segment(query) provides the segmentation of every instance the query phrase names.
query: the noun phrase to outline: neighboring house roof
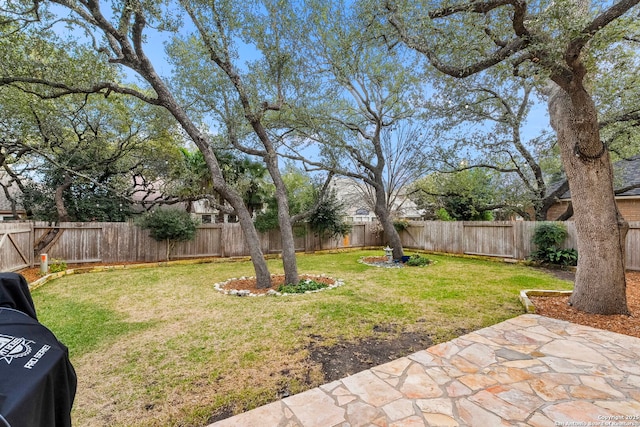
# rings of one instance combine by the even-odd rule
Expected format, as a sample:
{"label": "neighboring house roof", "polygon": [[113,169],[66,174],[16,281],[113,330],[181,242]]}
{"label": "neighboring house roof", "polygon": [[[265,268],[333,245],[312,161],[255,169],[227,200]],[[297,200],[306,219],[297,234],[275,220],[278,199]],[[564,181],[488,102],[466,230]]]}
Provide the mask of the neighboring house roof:
{"label": "neighboring house roof", "polygon": [[11,206],[10,202],[5,198],[4,192],[0,192],[0,212],[10,212],[11,210]]}
{"label": "neighboring house roof", "polygon": [[[618,161],[613,164],[614,178],[614,188],[618,190],[637,185],[638,187],[626,191],[622,193],[616,194],[616,197],[640,196],[640,155],[639,155],[626,159]],[[563,182],[559,182],[550,185],[548,189],[548,193],[553,192]],[[570,191],[567,191],[558,198],[563,199],[570,199],[571,197]]]}
{"label": "neighboring house roof", "polygon": [[[344,206],[348,217],[365,217],[375,218],[376,216],[373,210],[373,191],[364,183],[355,179],[346,177],[333,177],[332,183],[338,199]],[[418,209],[414,202],[411,200],[401,191],[395,198],[393,205],[394,214],[401,218],[410,219],[421,219],[424,212]]]}
{"label": "neighboring house roof", "polygon": [[634,185],[638,185],[638,188],[634,188],[617,195],[618,196],[640,196],[640,155],[638,155],[626,160],[617,161],[614,165],[614,187],[617,189],[622,189]]}
{"label": "neighboring house roof", "polygon": [[[7,198],[4,193],[4,189],[0,187],[0,212],[5,213],[11,213],[12,207],[11,202]],[[20,190],[17,185],[14,183],[9,187],[9,191],[12,196],[13,197],[19,194]],[[3,173],[0,173],[0,181],[4,184],[10,182],[7,175]],[[20,214],[25,212],[19,201],[16,207]]]}

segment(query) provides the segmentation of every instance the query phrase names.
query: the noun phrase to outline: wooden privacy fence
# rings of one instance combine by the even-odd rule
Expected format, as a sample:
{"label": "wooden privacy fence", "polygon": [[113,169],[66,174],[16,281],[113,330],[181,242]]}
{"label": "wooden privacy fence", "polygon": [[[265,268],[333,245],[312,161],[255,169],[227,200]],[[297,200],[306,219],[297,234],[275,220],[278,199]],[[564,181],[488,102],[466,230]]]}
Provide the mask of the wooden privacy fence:
{"label": "wooden privacy fence", "polygon": [[[39,260],[38,253],[47,253],[50,259],[59,259],[69,263],[101,262],[105,263],[148,262],[165,261],[167,243],[154,241],[147,232],[131,223],[62,223],[54,226],[43,222],[0,222],[0,271],[12,271],[37,264]],[[518,221],[469,222],[451,222],[428,221],[424,222],[411,222],[408,228],[401,233],[404,248],[456,254],[469,254],[518,259],[526,259],[535,249],[531,243],[535,227],[540,222]],[[208,224],[199,226],[194,241],[178,243],[171,253],[171,259],[246,256],[249,252],[239,224]],[[381,246],[386,244],[374,223],[355,223],[348,237],[332,239],[320,239],[312,233],[296,233],[295,246],[297,252],[311,252],[319,250]],[[640,222],[631,222],[627,240],[627,268],[640,271]],[[262,251],[266,254],[281,253],[280,235],[277,231],[260,234]],[[566,248],[577,247],[574,224],[570,221],[565,223],[570,234],[564,244]]]}
{"label": "wooden privacy fence", "polygon": [[[0,222],[0,271],[13,271],[39,264],[39,253],[47,253],[50,260],[62,260],[68,263],[85,263],[98,262],[107,263],[144,262],[157,262],[166,260],[166,242],[158,242],[149,236],[149,232],[131,223],[62,223],[53,225],[43,222]],[[248,256],[249,251],[239,224],[205,224],[198,227],[195,240],[177,243],[171,252],[171,259]],[[320,250],[382,245],[382,238],[373,232],[375,224],[354,224],[351,234],[345,238],[321,239],[312,233],[304,233],[301,229],[296,233],[295,244],[296,251],[309,252]],[[260,233],[262,251],[266,254],[279,254],[282,248],[279,232]]]}
{"label": "wooden privacy fence", "polygon": [[[531,242],[535,228],[541,222],[527,221],[456,222],[425,221],[427,222],[413,222],[401,234],[404,247],[429,251],[457,254],[469,254],[518,259],[526,259],[536,249]],[[626,268],[632,270],[640,270],[640,222],[630,222],[626,242]],[[565,222],[569,234],[562,248],[577,248],[575,225],[572,221]]]}
{"label": "wooden privacy fence", "polygon": [[[527,221],[448,222],[432,221],[412,222],[402,234],[403,245],[408,248],[445,253],[480,255],[506,258],[523,259],[527,258],[534,249],[531,243],[535,227],[541,222]],[[575,228],[573,222],[565,222],[569,235],[563,246],[567,248],[576,247]]]}

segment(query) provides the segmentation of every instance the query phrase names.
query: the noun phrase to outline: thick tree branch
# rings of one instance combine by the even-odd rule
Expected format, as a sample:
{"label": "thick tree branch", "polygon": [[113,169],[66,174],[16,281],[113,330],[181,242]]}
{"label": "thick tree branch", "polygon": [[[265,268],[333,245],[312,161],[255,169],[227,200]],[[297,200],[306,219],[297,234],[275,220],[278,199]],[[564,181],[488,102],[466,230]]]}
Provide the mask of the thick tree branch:
{"label": "thick tree branch", "polygon": [[619,115],[606,120],[599,121],[599,128],[602,129],[610,125],[615,123],[626,122],[638,122],[634,125],[636,126],[640,125],[640,110],[634,110],[636,111],[626,112]]}
{"label": "thick tree branch", "polygon": [[573,66],[579,59],[580,53],[589,40],[593,38],[596,33],[616,19],[623,15],[640,2],[640,0],[621,0],[602,12],[582,30],[580,34],[570,42],[565,52],[565,59],[568,65]]}
{"label": "thick tree branch", "polygon": [[[491,1],[471,1],[466,3],[462,3],[457,5],[443,8],[428,12],[428,15],[430,19],[444,18],[462,12],[470,12],[474,13],[485,14],[493,10],[506,5],[514,5],[519,2],[512,0],[493,0]],[[388,11],[393,11],[393,8],[388,1],[385,5]]]}
{"label": "thick tree branch", "polygon": [[566,221],[570,219],[573,215],[574,211],[573,210],[573,206],[571,201],[570,200],[565,211],[556,218],[555,221]]}
{"label": "thick tree branch", "polygon": [[507,5],[511,5],[515,8],[512,22],[516,38],[510,41],[504,41],[503,45],[480,61],[466,66],[459,67],[448,65],[441,61],[435,53],[428,45],[409,35],[398,15],[397,9],[390,2],[386,2],[385,7],[389,13],[387,18],[392,27],[396,30],[401,40],[411,48],[425,55],[431,64],[441,72],[456,78],[465,78],[487,69],[499,63],[521,51],[530,45],[530,38],[524,24],[524,19],[526,15],[526,3],[518,0],[495,0],[497,1],[481,2],[474,1],[434,11],[428,12],[429,18],[434,19],[446,17],[460,13],[486,13],[494,9]]}
{"label": "thick tree branch", "polygon": [[[42,99],[53,99],[72,94],[86,94],[101,93],[106,96],[111,92],[133,96],[143,101],[153,105],[162,105],[159,99],[151,97],[138,90],[122,86],[112,82],[100,82],[88,87],[75,87],[62,83],[50,81],[45,79],[26,77],[6,76],[8,77],[0,77],[0,86],[7,85],[15,87],[23,92],[32,94]],[[33,84],[54,89],[54,93],[47,94],[30,89],[17,84],[18,83]]]}

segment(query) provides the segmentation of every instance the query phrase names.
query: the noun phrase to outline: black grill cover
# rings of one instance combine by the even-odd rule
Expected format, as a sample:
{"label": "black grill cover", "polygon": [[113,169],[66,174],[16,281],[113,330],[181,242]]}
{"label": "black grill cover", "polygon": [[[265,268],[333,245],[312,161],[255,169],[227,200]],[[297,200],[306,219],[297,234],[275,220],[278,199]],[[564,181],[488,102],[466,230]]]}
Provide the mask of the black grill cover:
{"label": "black grill cover", "polygon": [[0,273],[0,307],[12,308],[16,310],[20,311],[37,320],[36,310],[30,293],[27,281],[22,275],[15,273]]}
{"label": "black grill cover", "polygon": [[76,392],[77,378],[68,356],[68,349],[58,341],[54,334],[36,320],[36,314],[26,281],[22,276],[14,273],[0,273],[0,427],[58,427],[71,426],[71,409]]}

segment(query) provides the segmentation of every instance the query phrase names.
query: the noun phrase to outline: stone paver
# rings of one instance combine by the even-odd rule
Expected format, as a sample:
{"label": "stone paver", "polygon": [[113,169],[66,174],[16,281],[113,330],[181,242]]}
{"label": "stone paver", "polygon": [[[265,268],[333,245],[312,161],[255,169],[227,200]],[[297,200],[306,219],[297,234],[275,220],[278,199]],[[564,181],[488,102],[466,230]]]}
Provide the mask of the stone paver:
{"label": "stone paver", "polygon": [[418,352],[411,355],[210,425],[209,427],[260,427],[451,426],[527,426],[534,427],[584,425],[598,426],[615,425],[640,426],[640,339],[531,314],[526,314]]}

